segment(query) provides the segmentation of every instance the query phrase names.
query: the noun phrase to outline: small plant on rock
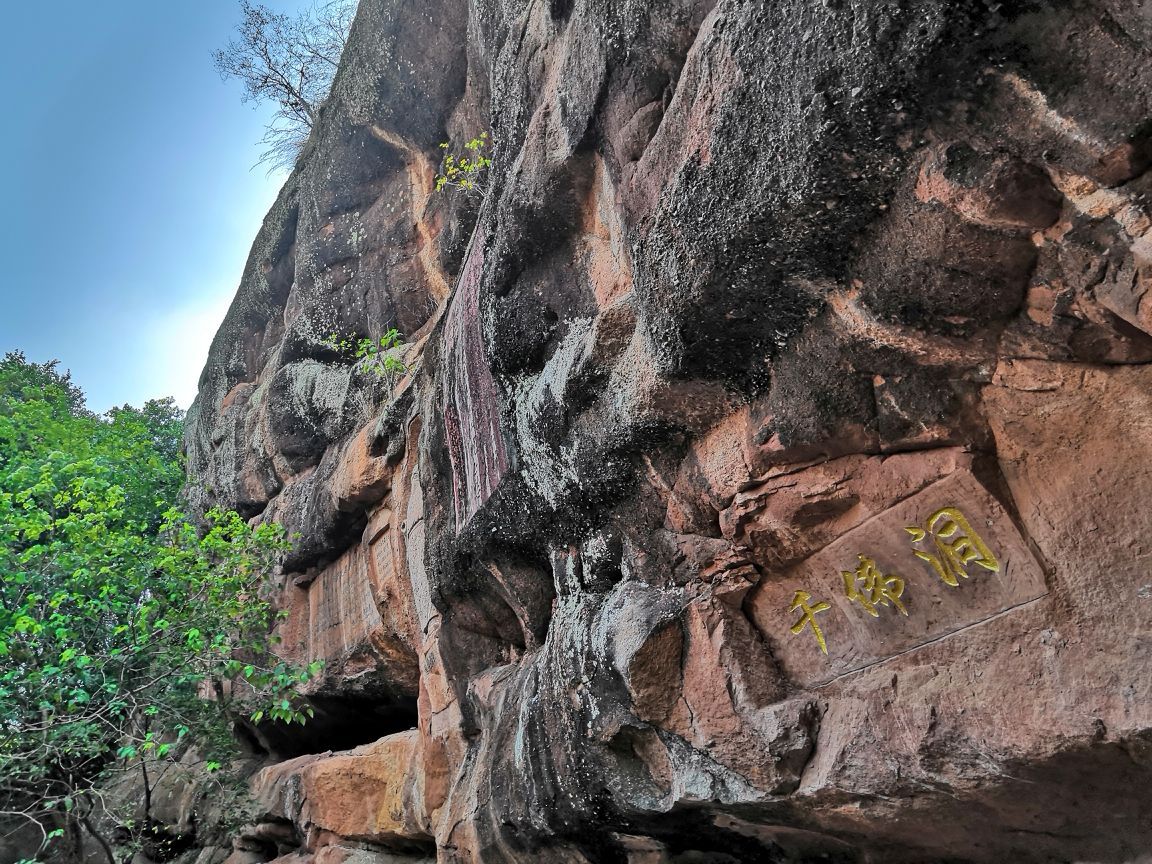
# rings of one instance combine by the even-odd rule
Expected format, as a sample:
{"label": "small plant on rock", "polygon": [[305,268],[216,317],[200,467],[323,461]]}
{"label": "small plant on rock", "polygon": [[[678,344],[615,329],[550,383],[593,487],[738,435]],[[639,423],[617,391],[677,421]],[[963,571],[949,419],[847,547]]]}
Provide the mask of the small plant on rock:
{"label": "small plant on rock", "polygon": [[398,377],[409,372],[409,368],[402,358],[402,350],[405,344],[397,328],[391,328],[377,340],[364,338],[354,341],[352,337],[332,333],[327,338],[324,343],[346,357],[353,357],[358,361],[364,361],[365,368],[387,381],[390,390]]}
{"label": "small plant on rock", "polygon": [[446,141],[439,145],[444,152],[436,182],[436,191],[441,191],[446,187],[457,189],[469,195],[483,195],[487,190],[487,171],[493,163],[489,155],[491,143],[486,132],[482,132],[480,136],[471,140],[464,144],[464,153],[458,154],[451,152],[451,145]]}

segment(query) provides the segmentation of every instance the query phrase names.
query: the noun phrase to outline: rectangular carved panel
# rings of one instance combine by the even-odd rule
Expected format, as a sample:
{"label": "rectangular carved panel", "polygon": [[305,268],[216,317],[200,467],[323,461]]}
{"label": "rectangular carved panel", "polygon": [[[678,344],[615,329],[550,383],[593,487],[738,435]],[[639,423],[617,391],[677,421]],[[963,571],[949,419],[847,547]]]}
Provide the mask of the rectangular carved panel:
{"label": "rectangular carved panel", "polygon": [[386,506],[380,506],[372,515],[362,537],[369,550],[369,572],[374,597],[378,603],[384,602],[394,589],[394,583],[396,579],[395,552],[393,545],[392,525],[393,515],[392,510]]}
{"label": "rectangular carved panel", "polygon": [[1045,595],[1044,573],[1002,505],[968,472],[961,470],[856,527],[779,578],[766,578],[749,601],[749,613],[766,637],[780,666],[797,685],[814,686],[905,652]]}
{"label": "rectangular carved panel", "polygon": [[309,588],[310,612],[310,659],[322,659],[330,663],[334,672],[339,663],[358,653],[363,653],[371,644],[371,637],[383,624],[365,572],[364,554],[360,547],[353,547],[322,572]]}

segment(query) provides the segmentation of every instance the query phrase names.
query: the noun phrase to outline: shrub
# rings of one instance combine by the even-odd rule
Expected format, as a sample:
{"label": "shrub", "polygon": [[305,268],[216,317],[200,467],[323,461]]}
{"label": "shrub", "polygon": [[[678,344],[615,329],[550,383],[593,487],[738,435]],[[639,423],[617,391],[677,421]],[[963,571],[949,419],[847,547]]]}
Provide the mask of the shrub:
{"label": "shrub", "polygon": [[493,163],[488,154],[490,145],[487,132],[482,132],[480,136],[471,140],[464,144],[464,153],[452,154],[449,142],[440,143],[440,148],[444,151],[435,187],[436,191],[442,191],[445,187],[457,189],[467,194],[482,196],[488,189],[488,170]]}

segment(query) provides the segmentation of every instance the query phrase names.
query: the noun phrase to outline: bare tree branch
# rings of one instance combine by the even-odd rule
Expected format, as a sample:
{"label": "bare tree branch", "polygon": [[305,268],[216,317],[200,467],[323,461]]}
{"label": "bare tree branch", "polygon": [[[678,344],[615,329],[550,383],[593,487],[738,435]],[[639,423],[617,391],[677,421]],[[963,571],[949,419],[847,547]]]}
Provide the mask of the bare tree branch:
{"label": "bare tree branch", "polygon": [[243,101],[270,102],[277,107],[261,141],[267,147],[258,161],[273,170],[293,166],[317,119],[321,105],[328,97],[356,6],[356,0],[325,0],[294,17],[274,12],[262,4],[241,0],[242,21],[236,37],[224,48],[213,53],[214,65],[223,79],[239,79],[244,86]]}

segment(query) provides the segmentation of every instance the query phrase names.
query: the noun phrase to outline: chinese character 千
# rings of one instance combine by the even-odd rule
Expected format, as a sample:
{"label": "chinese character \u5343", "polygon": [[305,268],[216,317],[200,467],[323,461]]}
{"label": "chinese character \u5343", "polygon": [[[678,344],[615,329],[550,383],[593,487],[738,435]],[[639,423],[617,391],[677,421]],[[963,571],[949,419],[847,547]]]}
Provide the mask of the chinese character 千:
{"label": "chinese character \u5343", "polygon": [[797,590],[788,611],[802,611],[802,616],[791,628],[791,632],[798,635],[807,625],[811,625],[818,644],[822,652],[827,655],[827,645],[823,634],[815,618],[815,614],[828,610],[831,606],[825,602],[819,601],[814,605],[808,605],[812,597],[806,591]]}
{"label": "chinese character \u5343", "polygon": [[849,601],[858,602],[872,617],[879,617],[878,606],[886,606],[890,603],[901,614],[907,616],[907,610],[900,601],[905,585],[904,580],[896,574],[883,575],[875,560],[859,554],[860,562],[855,571],[842,571],[846,595]]}
{"label": "chinese character \u5343", "polygon": [[936,551],[935,555],[915,549],[915,555],[930,564],[942,580],[950,586],[957,587],[959,578],[969,578],[968,566],[974,564],[993,572],[999,572],[1001,566],[990,549],[973,529],[961,512],[956,507],[946,507],[935,512],[925,522],[923,527],[909,526],[904,529],[912,536],[912,544],[918,544],[930,536]]}

